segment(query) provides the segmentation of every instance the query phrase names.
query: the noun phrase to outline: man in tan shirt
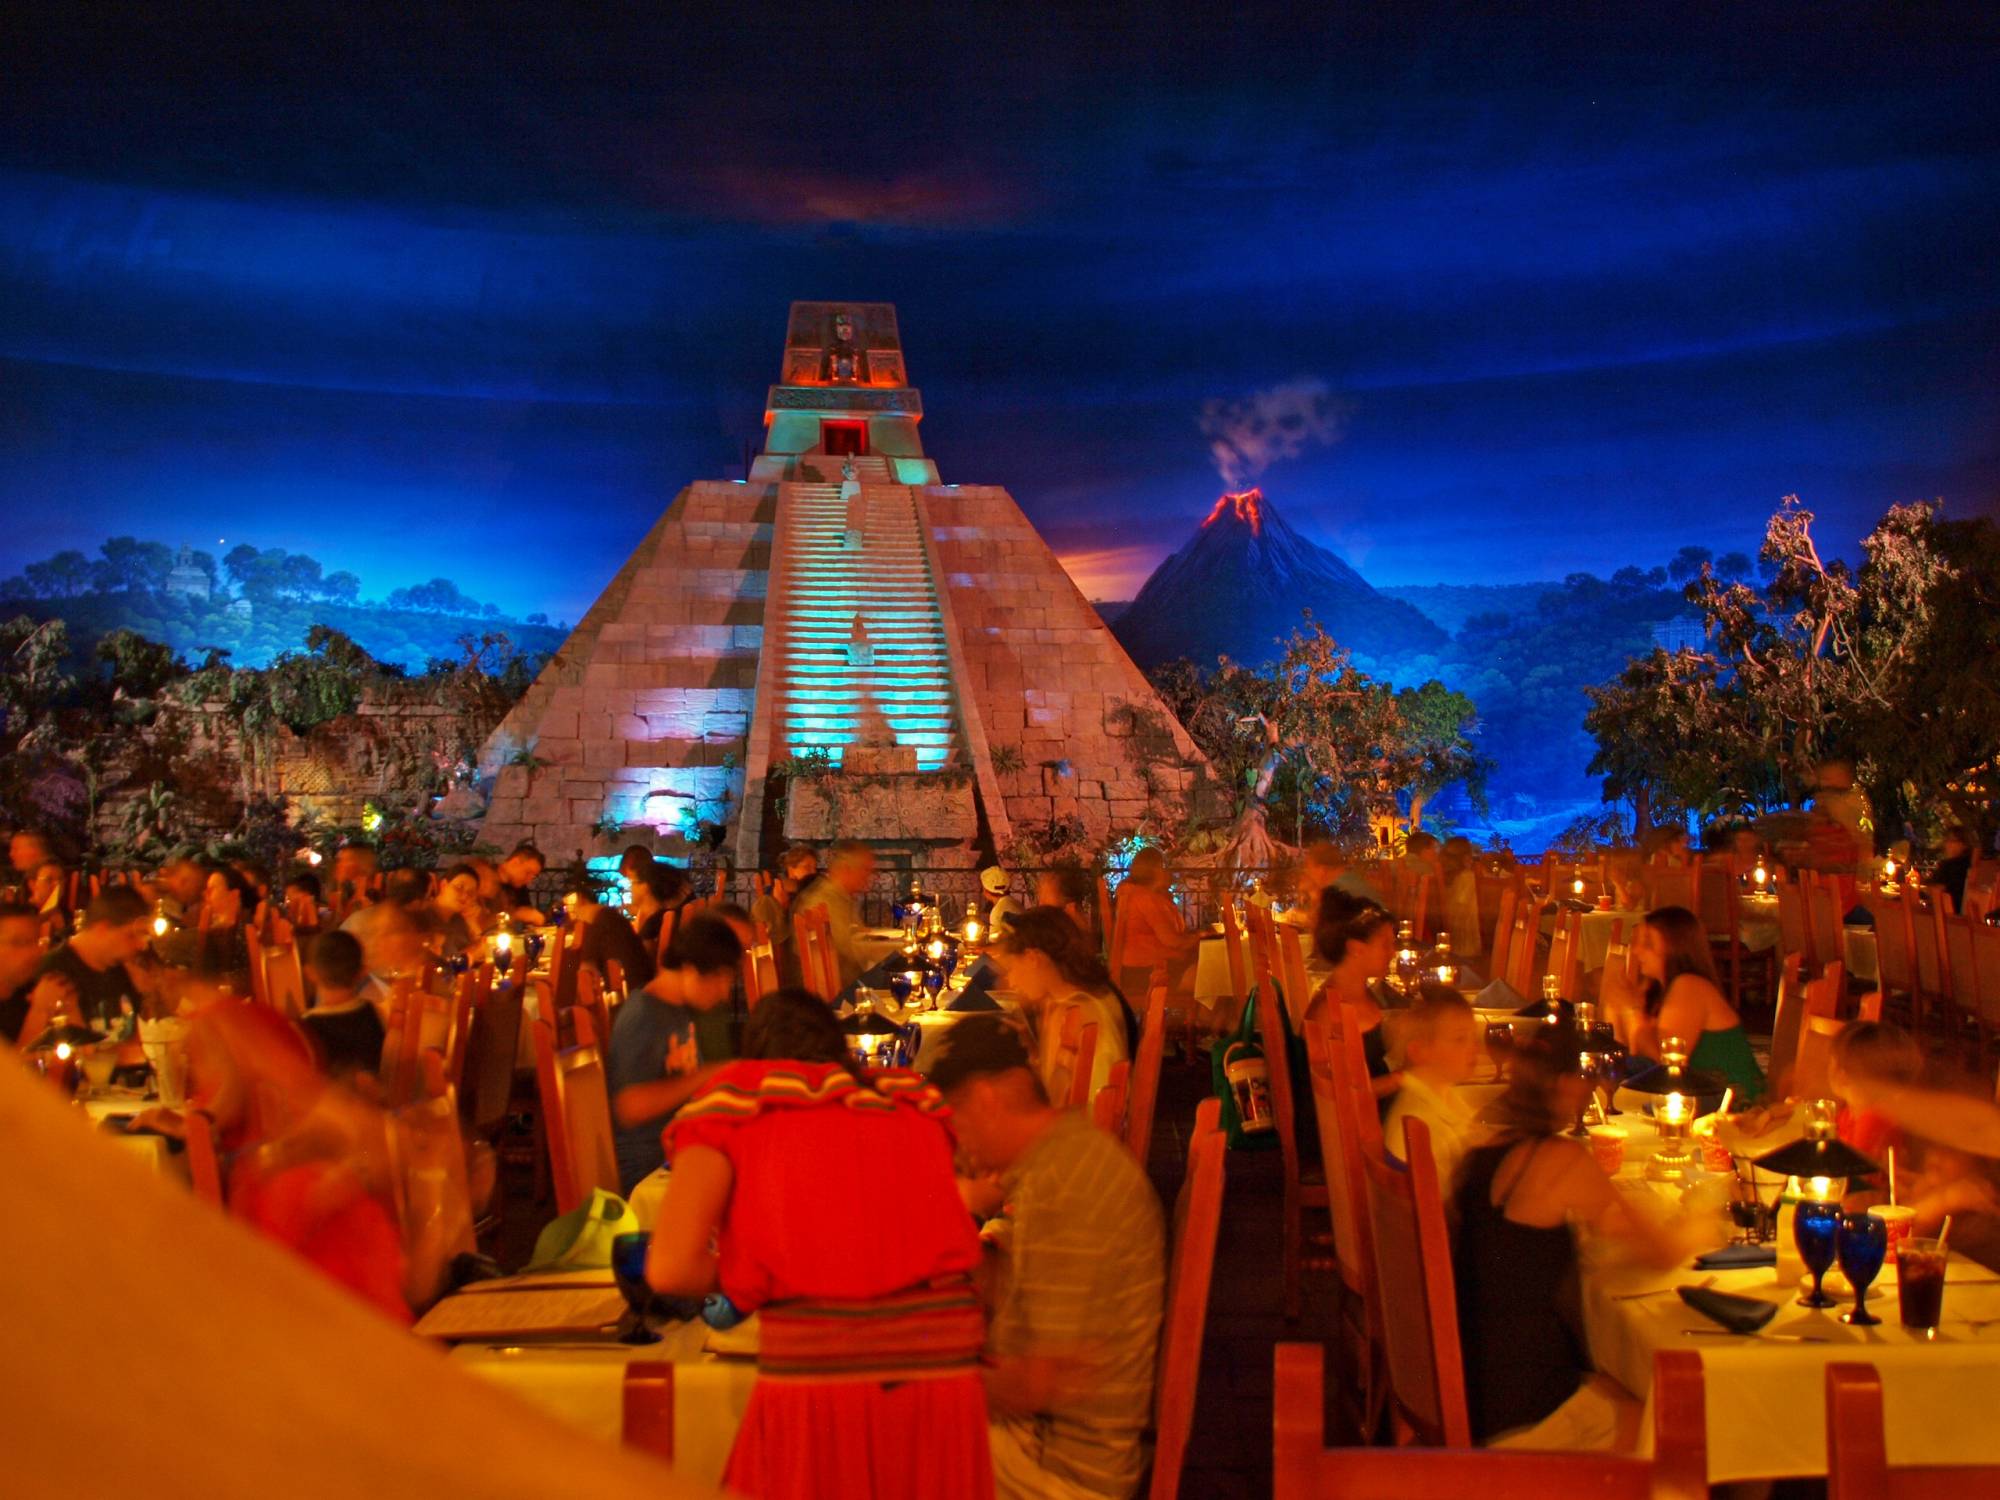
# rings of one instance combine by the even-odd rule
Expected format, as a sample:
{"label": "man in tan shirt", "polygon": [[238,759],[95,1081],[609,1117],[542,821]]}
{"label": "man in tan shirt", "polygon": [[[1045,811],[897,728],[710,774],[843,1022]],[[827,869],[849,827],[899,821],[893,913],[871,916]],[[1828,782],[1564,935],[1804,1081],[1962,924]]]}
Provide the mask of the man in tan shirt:
{"label": "man in tan shirt", "polygon": [[999,1173],[1008,1210],[1006,1247],[992,1269],[986,1373],[997,1500],[1121,1500],[1134,1494],[1146,1464],[1142,1435],[1149,1422],[1164,1289],[1163,1216],[1150,1182],[1115,1136],[1094,1127],[1084,1113],[1051,1108],[1017,1027],[1002,1015],[971,1015],[948,1031],[930,1076],[952,1106],[960,1146],[982,1169]]}

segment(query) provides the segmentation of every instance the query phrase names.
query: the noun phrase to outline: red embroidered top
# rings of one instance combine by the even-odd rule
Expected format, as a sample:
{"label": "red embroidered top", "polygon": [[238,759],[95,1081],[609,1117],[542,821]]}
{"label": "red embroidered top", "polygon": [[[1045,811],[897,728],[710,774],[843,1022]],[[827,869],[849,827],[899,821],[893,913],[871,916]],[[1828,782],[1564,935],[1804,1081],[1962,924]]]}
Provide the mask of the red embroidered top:
{"label": "red embroidered top", "polygon": [[913,1073],[894,1070],[873,1075],[876,1091],[867,1090],[837,1064],[743,1061],[730,1065],[678,1114],[664,1135],[668,1158],[691,1146],[709,1146],[729,1158],[735,1179],[718,1237],[722,1290],[742,1310],[798,1299],[864,1301],[972,1269],[980,1257],[974,1227],[957,1191],[948,1111],[934,1089]]}

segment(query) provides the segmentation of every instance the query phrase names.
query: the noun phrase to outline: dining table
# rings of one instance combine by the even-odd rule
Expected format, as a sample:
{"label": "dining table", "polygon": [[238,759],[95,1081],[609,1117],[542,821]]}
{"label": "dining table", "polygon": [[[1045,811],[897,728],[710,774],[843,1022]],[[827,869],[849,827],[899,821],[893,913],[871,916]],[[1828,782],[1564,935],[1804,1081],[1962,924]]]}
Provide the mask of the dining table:
{"label": "dining table", "polygon": [[[721,1342],[702,1321],[656,1323],[660,1342],[632,1346],[608,1339],[549,1342],[474,1341],[453,1345],[448,1354],[454,1364],[508,1391],[581,1432],[613,1444],[622,1436],[623,1384],[627,1365],[636,1360],[671,1363],[675,1471],[701,1485],[718,1486],[757,1377],[754,1355],[715,1352],[711,1344]],[[729,1346],[738,1350],[754,1342],[754,1321],[730,1332]]]}
{"label": "dining table", "polygon": [[[1199,942],[1194,972],[1193,995],[1196,1001],[1210,1007],[1225,997],[1233,998],[1236,991],[1228,960],[1228,944],[1219,929]],[[1317,963],[1312,932],[1287,922],[1273,924],[1280,941],[1289,935],[1298,945],[1309,968]],[[1247,933],[1241,942],[1246,983],[1254,982],[1250,946]]]}
{"label": "dining table", "polygon": [[[1687,1264],[1664,1271],[1637,1265],[1587,1237],[1580,1267],[1581,1313],[1596,1368],[1649,1402],[1654,1354],[1665,1349],[1696,1349],[1703,1357],[1710,1483],[1818,1476],[1826,1473],[1824,1371],[1829,1361],[1860,1360],[1873,1364],[1883,1380],[1889,1464],[2000,1464],[2000,1424],[1990,1420],[1991,1393],[2000,1389],[2000,1275],[1962,1256],[1949,1257],[1941,1326],[1929,1333],[1901,1326],[1894,1264],[1885,1265],[1867,1300],[1882,1322],[1868,1327],[1849,1326],[1839,1316],[1854,1300],[1836,1273],[1829,1278],[1828,1295],[1842,1296],[1842,1306],[1823,1311],[1796,1305],[1800,1288],[1771,1265],[1704,1271]],[[1614,1179],[1620,1192],[1638,1195],[1657,1210],[1671,1210],[1682,1194],[1703,1195],[1705,1174],[1697,1171],[1689,1184],[1648,1181],[1645,1164],[1658,1151],[1658,1131],[1638,1114],[1617,1119],[1628,1131],[1626,1160]],[[1756,1333],[1731,1333],[1682,1302],[1675,1289],[1696,1284],[1774,1304],[1778,1313]],[[1727,1226],[1717,1213],[1715,1243],[1722,1245]],[[1642,1429],[1651,1439],[1650,1411]]]}
{"label": "dining table", "polygon": [[139,1159],[155,1171],[186,1178],[185,1154],[175,1152],[167,1136],[149,1132],[131,1132],[119,1127],[120,1117],[133,1116],[160,1103],[158,1096],[131,1089],[106,1089],[81,1093],[75,1102],[100,1128],[100,1134],[112,1141],[123,1151]]}

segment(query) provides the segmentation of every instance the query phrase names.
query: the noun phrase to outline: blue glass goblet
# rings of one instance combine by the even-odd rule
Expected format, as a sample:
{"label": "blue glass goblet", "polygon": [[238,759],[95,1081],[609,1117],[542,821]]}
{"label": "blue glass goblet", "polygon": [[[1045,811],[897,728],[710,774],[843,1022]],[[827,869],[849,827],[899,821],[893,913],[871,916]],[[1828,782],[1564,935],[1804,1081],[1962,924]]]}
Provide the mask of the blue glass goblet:
{"label": "blue glass goblet", "polygon": [[887,986],[899,1008],[906,1006],[915,988],[915,984],[909,972],[892,972],[887,976]]}
{"label": "blue glass goblet", "polygon": [[1866,1311],[1865,1300],[1867,1288],[1877,1276],[1885,1258],[1888,1236],[1887,1222],[1867,1211],[1844,1215],[1840,1220],[1837,1235],[1837,1257],[1841,1269],[1855,1289],[1855,1305],[1851,1311],[1842,1315],[1842,1322],[1862,1326],[1879,1324],[1882,1320]]}
{"label": "blue glass goblet", "polygon": [[945,972],[941,966],[934,965],[926,968],[923,977],[923,988],[930,997],[934,1008],[937,997],[945,987]]}
{"label": "blue glass goblet", "polygon": [[1798,1299],[1799,1305],[1815,1308],[1831,1308],[1838,1304],[1823,1292],[1823,1276],[1836,1259],[1836,1238],[1841,1216],[1837,1203],[1802,1201],[1796,1205],[1794,1220],[1794,1239],[1801,1259],[1813,1275],[1812,1291]]}
{"label": "blue glass goblet", "polygon": [[539,931],[530,931],[523,936],[523,948],[529,968],[534,966],[545,946],[545,939]]}
{"label": "blue glass goblet", "polygon": [[660,1341],[660,1336],[648,1327],[646,1315],[654,1296],[646,1278],[645,1266],[650,1246],[650,1232],[634,1232],[615,1236],[612,1245],[612,1269],[616,1283],[632,1312],[631,1325],[619,1336],[621,1344],[644,1345]]}

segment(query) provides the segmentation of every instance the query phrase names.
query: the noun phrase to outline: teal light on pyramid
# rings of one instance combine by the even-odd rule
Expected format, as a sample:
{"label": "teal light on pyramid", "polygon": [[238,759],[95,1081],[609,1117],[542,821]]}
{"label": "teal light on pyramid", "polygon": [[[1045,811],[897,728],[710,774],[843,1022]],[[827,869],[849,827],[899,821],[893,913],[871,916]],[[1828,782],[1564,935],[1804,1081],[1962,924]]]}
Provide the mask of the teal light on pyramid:
{"label": "teal light on pyramid", "polygon": [[[758,866],[784,841],[862,837],[899,863],[967,868],[1026,828],[1071,819],[1102,841],[1163,815],[1158,799],[1185,797],[1207,768],[1004,489],[942,483],[918,436],[923,399],[909,383],[894,308],[878,303],[793,304],[778,383],[766,393],[765,442],[746,480],[695,482],[676,497],[481,753],[481,771],[492,789],[483,837],[498,846],[531,837],[553,858],[601,858],[634,841],[684,859],[700,840],[739,867]],[[1142,766],[1130,740],[1133,709],[1167,729]],[[1074,773],[1051,779],[1042,768],[1060,761]]]}

